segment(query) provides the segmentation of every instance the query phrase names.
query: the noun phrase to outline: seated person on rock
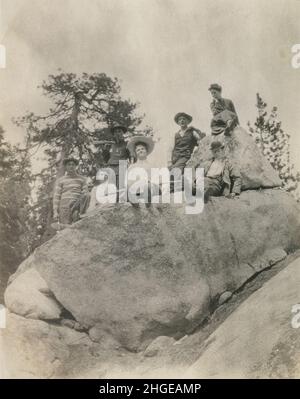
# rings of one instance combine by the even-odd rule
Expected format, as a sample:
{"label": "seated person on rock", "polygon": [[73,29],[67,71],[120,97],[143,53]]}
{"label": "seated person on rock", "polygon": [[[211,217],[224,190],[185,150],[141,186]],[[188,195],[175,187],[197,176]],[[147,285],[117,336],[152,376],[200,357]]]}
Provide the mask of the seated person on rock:
{"label": "seated person on rock", "polygon": [[134,203],[130,198],[128,193],[129,200],[133,206],[139,206],[140,199],[141,201],[143,198],[147,205],[150,206],[152,196],[159,195],[159,188],[155,185],[151,184],[151,168],[155,166],[149,162],[147,158],[149,154],[153,151],[154,147],[154,142],[151,137],[141,136],[135,136],[130,139],[128,143],[127,147],[130,152],[132,157],[137,161],[130,165],[127,172],[127,176],[128,192],[136,180],[134,174],[137,173],[138,175],[138,168],[142,168],[140,169],[146,172],[144,176],[138,176],[137,178],[140,183],[140,188],[137,189],[137,196],[138,202]]}
{"label": "seated person on rock", "polygon": [[211,129],[213,135],[217,135],[223,133],[226,135],[230,135],[233,130],[239,123],[238,117],[233,103],[230,99],[226,99],[222,97],[222,87],[219,85],[214,83],[209,87],[213,100],[210,105],[213,116],[211,123]]}
{"label": "seated person on rock", "polygon": [[210,196],[219,196],[223,195],[229,198],[233,198],[241,193],[241,187],[242,183],[239,168],[235,167],[227,157],[226,157],[224,149],[224,144],[218,141],[212,142],[210,148],[212,153],[212,157],[209,161],[197,166],[204,168],[204,202],[208,201]]}
{"label": "seated person on rock", "polygon": [[110,183],[109,174],[109,170],[105,169],[99,169],[96,175],[96,180],[90,194],[90,201],[89,206],[86,213],[90,212],[101,206],[108,204],[115,204],[117,201],[117,191],[116,184]]}
{"label": "seated person on rock", "polygon": [[183,172],[185,167],[191,156],[196,147],[198,146],[200,141],[205,137],[205,133],[189,125],[192,121],[193,117],[183,112],[175,114],[174,120],[180,127],[179,131],[176,132],[174,145],[172,151],[171,159],[168,163],[169,169],[178,168]]}
{"label": "seated person on rock", "polygon": [[88,206],[90,197],[88,188],[87,179],[76,172],[76,168],[79,163],[77,159],[72,158],[68,158],[63,161],[66,170],[65,175],[58,179],[55,184],[53,200],[53,216],[54,220],[58,220],[60,224],[70,224],[80,219],[81,214],[85,213]]}

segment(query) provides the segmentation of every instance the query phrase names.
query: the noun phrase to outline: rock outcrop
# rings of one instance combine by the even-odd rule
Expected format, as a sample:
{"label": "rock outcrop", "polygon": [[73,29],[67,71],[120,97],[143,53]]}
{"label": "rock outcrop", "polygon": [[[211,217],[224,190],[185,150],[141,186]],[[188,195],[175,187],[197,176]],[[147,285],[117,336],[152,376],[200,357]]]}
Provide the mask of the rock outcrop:
{"label": "rock outcrop", "polygon": [[87,335],[66,327],[47,323],[41,320],[36,320],[22,317],[8,312],[6,329],[0,330],[0,347],[1,353],[0,374],[5,378],[49,378],[63,376],[76,377],[83,371],[81,367],[92,368],[95,363],[90,363],[93,359],[89,352],[94,348]]}
{"label": "rock outcrop", "polygon": [[[126,203],[97,209],[78,222],[58,233],[26,259],[10,279],[5,294],[5,302],[8,309],[7,328],[0,331],[0,342],[2,358],[2,368],[9,377],[96,377],[120,375],[128,368],[127,360],[133,358],[153,359],[165,348],[177,347],[207,320],[216,308],[223,305],[255,275],[285,258],[288,253],[300,248],[300,208],[291,195],[279,188],[280,180],[249,135],[242,128],[236,128],[232,137],[224,137],[227,154],[241,165],[244,190],[238,198],[212,197],[200,214],[187,214],[185,204],[154,204],[149,208],[136,208]],[[206,137],[189,164],[195,165],[210,157],[209,146],[213,137]],[[110,362],[117,358],[117,373],[106,371],[115,369]],[[197,374],[199,368],[196,363],[191,370]],[[222,372],[222,365],[219,361],[219,376]]]}
{"label": "rock outcrop", "polygon": [[248,132],[239,126],[234,129],[231,136],[224,136],[223,134],[218,136],[208,136],[201,140],[201,144],[192,157],[187,166],[197,166],[210,159],[212,155],[210,149],[211,142],[216,140],[224,143],[227,156],[240,168],[242,179],[242,189],[245,190],[250,189],[279,187],[282,183],[277,173],[272,167],[252,138]]}
{"label": "rock outcrop", "polygon": [[264,285],[241,304],[239,308],[228,317],[225,321],[203,344],[203,351],[199,358],[189,369],[185,376],[190,378],[300,378],[300,299],[299,295],[300,277],[300,259],[298,258]]}
{"label": "rock outcrop", "polygon": [[[84,219],[59,233],[54,238],[37,249],[34,254],[23,263],[11,279],[5,295],[10,314],[7,322],[12,325],[3,332],[6,349],[13,345],[11,336],[15,335],[17,364],[34,363],[27,369],[35,375],[40,368],[39,362],[52,363],[43,375],[61,376],[74,371],[68,360],[74,348],[70,343],[65,342],[66,324],[57,319],[67,317],[76,327],[72,334],[83,340],[89,352],[94,345],[116,348],[123,348],[132,352],[142,351],[158,337],[164,336],[176,340],[192,332],[201,324],[224,297],[223,293],[233,293],[255,274],[281,260],[290,252],[300,247],[300,223],[299,208],[292,197],[280,189],[243,192],[239,199],[213,198],[199,215],[186,215],[184,204],[136,209],[127,204],[100,209]],[[42,360],[28,359],[30,347],[35,352],[32,340],[36,333],[40,338]],[[59,343],[59,355],[47,360],[46,352]],[[150,358],[157,349],[151,344],[148,351]],[[32,320],[37,318],[54,320],[50,324],[41,320]],[[13,355],[10,351],[9,362],[13,366]]]}

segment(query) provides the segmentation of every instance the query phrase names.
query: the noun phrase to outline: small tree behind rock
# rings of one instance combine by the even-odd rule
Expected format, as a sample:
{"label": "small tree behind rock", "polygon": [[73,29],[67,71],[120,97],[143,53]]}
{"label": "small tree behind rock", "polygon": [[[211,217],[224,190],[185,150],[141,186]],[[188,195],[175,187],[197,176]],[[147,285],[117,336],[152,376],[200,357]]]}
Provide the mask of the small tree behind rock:
{"label": "small tree behind rock", "polygon": [[254,138],[256,144],[260,147],[262,152],[267,158],[273,167],[278,173],[283,183],[284,190],[291,192],[299,199],[299,194],[297,190],[300,179],[300,172],[295,171],[294,164],[291,163],[290,154],[290,135],[284,131],[281,126],[283,124],[278,120],[277,107],[273,107],[270,114],[268,116],[267,107],[267,103],[264,102],[257,92],[257,101],[256,106],[258,109],[258,115],[253,128],[248,121],[248,126],[250,131],[250,135]]}

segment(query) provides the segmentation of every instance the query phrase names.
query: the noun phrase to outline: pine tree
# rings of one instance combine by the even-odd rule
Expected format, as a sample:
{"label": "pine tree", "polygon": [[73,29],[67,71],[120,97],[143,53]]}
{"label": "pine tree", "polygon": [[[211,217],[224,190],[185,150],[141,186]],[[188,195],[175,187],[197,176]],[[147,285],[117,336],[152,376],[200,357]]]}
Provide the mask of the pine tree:
{"label": "pine tree", "polygon": [[37,198],[34,210],[37,214],[39,230],[40,242],[51,237],[52,198],[55,179],[63,174],[63,160],[70,156],[74,156],[80,160],[78,172],[86,176],[94,177],[97,169],[104,165],[105,161],[102,156],[105,143],[112,140],[110,129],[113,125],[125,125],[128,129],[128,136],[137,134],[152,135],[152,129],[148,126],[143,129],[138,129],[145,115],[137,115],[138,104],[121,97],[121,86],[117,78],[111,78],[103,73],[96,73],[91,75],[84,73],[80,76],[70,73],[60,73],[56,75],[49,75],[48,80],[43,82],[40,87],[51,102],[51,106],[47,115],[37,115],[30,113],[15,119],[15,123],[26,129],[26,143],[32,154],[42,150],[45,157],[46,167],[36,175],[36,188]]}
{"label": "pine tree", "polygon": [[129,136],[137,133],[151,134],[152,130],[148,127],[142,132],[138,132],[138,127],[142,122],[144,115],[137,115],[138,104],[126,99],[122,99],[120,94],[121,90],[120,84],[117,78],[112,79],[103,73],[97,73],[90,75],[83,73],[80,77],[71,73],[61,73],[57,75],[49,75],[48,81],[44,81],[41,86],[44,95],[53,103],[47,115],[37,115],[30,113],[15,119],[15,123],[26,128],[27,142],[31,143],[32,148],[43,148],[47,157],[49,170],[54,166],[58,168],[58,175],[62,173],[63,160],[70,155],[80,158],[82,169],[89,171],[98,166],[99,156],[102,147],[95,148],[95,143],[107,139],[106,131],[113,125],[118,124],[124,125],[128,128]]}
{"label": "pine tree", "polygon": [[282,129],[282,124],[278,119],[278,109],[274,106],[268,116],[267,105],[257,92],[257,102],[256,106],[258,110],[258,116],[254,124],[254,129],[248,121],[249,130],[256,143],[261,149],[262,152],[267,158],[273,167],[278,173],[283,183],[284,188],[298,197],[297,190],[296,192],[300,179],[300,173],[295,170],[294,164],[291,163],[290,154],[290,135]]}

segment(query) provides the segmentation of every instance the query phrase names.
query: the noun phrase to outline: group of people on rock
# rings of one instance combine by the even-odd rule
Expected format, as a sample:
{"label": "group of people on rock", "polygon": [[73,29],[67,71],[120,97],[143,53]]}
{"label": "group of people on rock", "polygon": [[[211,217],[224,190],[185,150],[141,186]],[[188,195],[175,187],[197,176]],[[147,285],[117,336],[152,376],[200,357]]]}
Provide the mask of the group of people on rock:
{"label": "group of people on rock", "polygon": [[[204,202],[208,201],[210,197],[223,195],[232,198],[240,194],[242,185],[239,168],[233,165],[225,154],[224,142],[221,135],[230,136],[232,131],[240,123],[232,100],[222,98],[222,87],[217,84],[211,84],[209,88],[213,99],[211,106],[212,115],[211,126],[211,133],[214,137],[210,147],[212,158],[207,162],[193,167],[200,167],[204,169]],[[97,206],[95,195],[96,186],[89,192],[87,179],[76,172],[78,160],[74,158],[64,159],[65,175],[56,181],[53,199],[53,215],[55,220],[64,225],[70,224],[80,219],[81,215],[85,213],[87,209]],[[143,168],[149,176],[152,165],[148,162],[148,155],[153,151],[155,143],[151,137],[143,136],[133,136],[127,143],[124,136],[127,132],[127,127],[120,125],[111,127],[112,141],[109,147],[106,164],[104,170],[113,170],[116,176],[117,200],[119,200],[124,185],[120,178],[120,161],[127,162],[129,166],[128,171],[132,168],[137,167]],[[191,124],[193,117],[184,112],[179,112],[174,116],[175,123],[181,127],[176,133],[173,147],[168,165],[169,171],[179,169],[182,174],[195,149],[201,146],[201,141],[206,135],[199,129],[195,128]],[[100,180],[105,181],[109,192],[108,173],[100,170],[96,178],[96,184]],[[148,188],[151,197],[154,188],[159,195],[160,189],[151,185],[149,177]],[[194,179],[193,186],[197,187],[197,179]],[[170,180],[171,191],[175,189]]]}

